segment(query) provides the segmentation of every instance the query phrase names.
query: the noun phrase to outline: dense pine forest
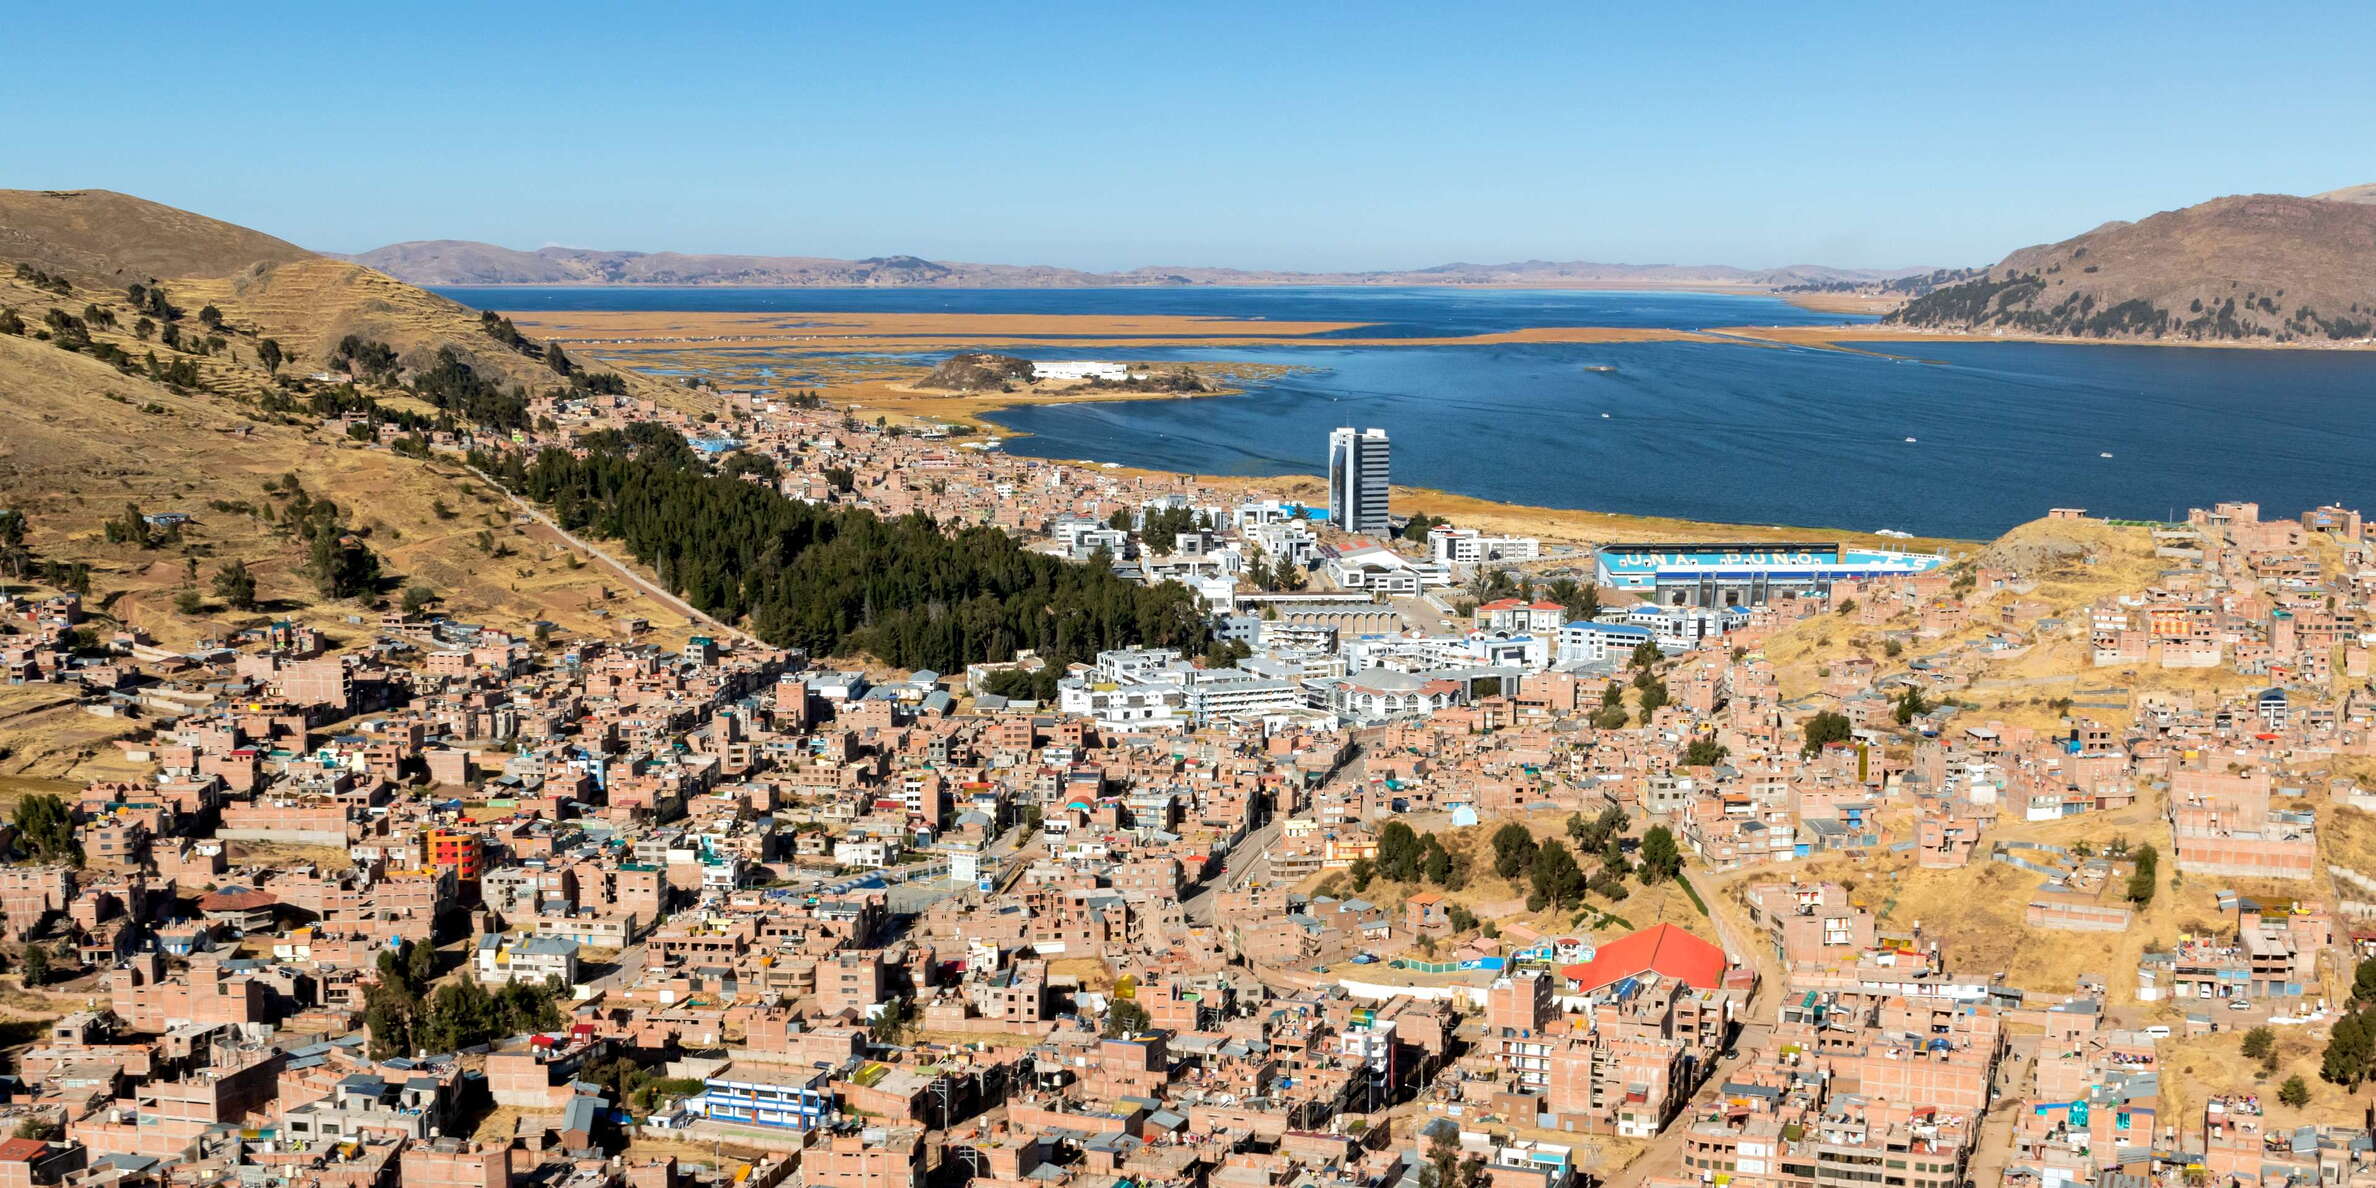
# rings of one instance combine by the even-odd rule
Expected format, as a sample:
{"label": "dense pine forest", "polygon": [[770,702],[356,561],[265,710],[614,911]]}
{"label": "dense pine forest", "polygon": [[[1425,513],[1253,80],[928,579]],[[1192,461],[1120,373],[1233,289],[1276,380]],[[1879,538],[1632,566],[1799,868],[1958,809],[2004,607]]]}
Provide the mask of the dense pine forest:
{"label": "dense pine forest", "polygon": [[971,662],[1003,660],[1026,648],[1058,661],[1090,658],[1097,650],[1134,645],[1201,648],[1209,633],[1194,594],[1175,582],[1146,587],[1117,578],[1106,568],[1028,552],[1002,530],[977,526],[948,531],[921,514],[887,521],[868,511],[806,505],[752,482],[708,473],[681,441],[664,432],[604,435],[588,458],[549,448],[528,462],[516,454],[476,456],[477,466],[509,487],[546,506],[567,529],[617,540],[685,600],[724,620],[742,620],[760,639],[820,655],[869,654],[898,667],[954,671]]}

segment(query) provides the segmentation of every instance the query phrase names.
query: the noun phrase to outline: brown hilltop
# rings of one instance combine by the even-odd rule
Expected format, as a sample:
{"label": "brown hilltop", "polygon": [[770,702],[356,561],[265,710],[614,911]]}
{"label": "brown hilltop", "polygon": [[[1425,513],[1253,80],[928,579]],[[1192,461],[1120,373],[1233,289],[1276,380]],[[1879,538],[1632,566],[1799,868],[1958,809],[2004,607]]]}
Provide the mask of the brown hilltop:
{"label": "brown hilltop", "polygon": [[2376,186],[2361,186],[2314,197],[2261,194],[2224,197],[2138,221],[2109,223],[2066,241],[2020,249],[1981,276],[1916,299],[1888,318],[1892,323],[1932,328],[2110,339],[2220,341],[2275,344],[2352,342],[2376,336]]}
{"label": "brown hilltop", "polygon": [[[341,340],[350,335],[390,345],[408,370],[434,366],[441,350],[451,349],[486,378],[535,390],[556,384],[556,375],[539,359],[495,340],[474,310],[361,265],[315,253],[262,232],[140,198],[104,190],[0,190],[0,263],[28,266],[100,292],[119,296],[129,284],[157,281],[175,305],[192,314],[211,303],[252,342],[271,337],[288,353],[291,369],[311,370],[328,362]],[[632,390],[663,395],[658,384],[629,378]],[[31,308],[6,293],[0,301]],[[233,353],[245,344],[234,334]]]}
{"label": "brown hilltop", "polygon": [[314,253],[261,232],[136,197],[105,190],[48,191],[0,189],[0,259],[19,262],[96,283],[119,285],[151,278],[225,275],[255,264],[278,264],[314,258]]}

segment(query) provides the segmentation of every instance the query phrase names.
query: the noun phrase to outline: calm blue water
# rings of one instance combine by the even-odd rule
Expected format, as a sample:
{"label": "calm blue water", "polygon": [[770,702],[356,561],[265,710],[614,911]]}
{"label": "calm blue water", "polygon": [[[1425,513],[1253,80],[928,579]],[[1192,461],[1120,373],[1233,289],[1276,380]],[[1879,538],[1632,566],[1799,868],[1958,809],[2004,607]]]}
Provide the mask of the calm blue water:
{"label": "calm blue water", "polygon": [[1845,352],[1691,343],[1637,344],[1171,351],[1162,358],[1274,361],[1326,369],[1258,385],[1242,395],[1190,400],[1035,406],[993,414],[999,424],[1031,435],[1007,442],[1010,452],[1204,473],[1321,473],[1328,429],[1343,424],[1386,427],[1394,442],[1394,481],[1512,502],[1729,522],[1904,530],[1926,535],[1985,538],[2062,505],[2120,518],[2159,518],[2224,499],[2257,499],[2273,515],[2331,502],[2367,507],[2376,430],[2376,355],[2005,343],[1918,344],[1902,348],[1937,363],[1902,362]]}
{"label": "calm blue water", "polygon": [[927,313],[1148,316],[1199,316],[1368,323],[1342,337],[1426,337],[1489,333],[1535,326],[1607,326],[1694,329],[1738,325],[1828,325],[1872,319],[1807,311],[1774,297],[1663,291],[1488,290],[1410,287],[1214,287],[964,290],[953,289],[519,286],[515,287],[444,287],[434,291],[475,308],[511,311],[655,310],[720,312]]}
{"label": "calm blue water", "polygon": [[[1028,435],[1008,442],[1011,452],[1213,474],[1320,473],[1328,429],[1341,424],[1385,427],[1394,438],[1394,481],[1518,503],[1731,522],[1880,529],[1979,539],[2063,505],[2123,518],[2159,518],[2224,499],[2256,499],[2273,515],[2326,503],[2373,505],[2368,459],[2376,450],[2376,354],[2070,345],[1929,342],[1886,346],[1925,363],[1843,352],[1710,343],[1548,344],[1484,346],[1119,349],[1111,358],[1273,362],[1307,368],[1230,397],[1019,407],[993,419]],[[1380,323],[1362,335],[1413,337],[1484,333],[1539,324],[1696,328],[1867,320],[1805,312],[1773,298],[1688,293],[1342,288],[1031,290],[554,288],[440,289],[477,308],[1203,315]],[[1101,357],[1096,349],[1022,344],[1014,352],[1040,358]]]}

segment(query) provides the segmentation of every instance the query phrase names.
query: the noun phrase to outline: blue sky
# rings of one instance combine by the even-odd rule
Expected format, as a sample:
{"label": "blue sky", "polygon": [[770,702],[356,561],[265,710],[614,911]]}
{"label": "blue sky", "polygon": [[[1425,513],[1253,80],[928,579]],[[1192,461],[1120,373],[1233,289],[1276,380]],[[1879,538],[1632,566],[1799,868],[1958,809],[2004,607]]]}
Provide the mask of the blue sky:
{"label": "blue sky", "polygon": [[8,16],[0,84],[0,186],[116,188],[254,226],[321,250],[357,250],[406,239],[838,256],[886,255],[1110,268],[1151,264],[1346,269],[1534,258],[1666,263],[1895,265],[1989,263],[2012,248],[2233,191],[2313,192],[2376,179],[2376,6],[2205,4],[1894,5],[1569,3],[1550,4],[927,4],[26,5]]}

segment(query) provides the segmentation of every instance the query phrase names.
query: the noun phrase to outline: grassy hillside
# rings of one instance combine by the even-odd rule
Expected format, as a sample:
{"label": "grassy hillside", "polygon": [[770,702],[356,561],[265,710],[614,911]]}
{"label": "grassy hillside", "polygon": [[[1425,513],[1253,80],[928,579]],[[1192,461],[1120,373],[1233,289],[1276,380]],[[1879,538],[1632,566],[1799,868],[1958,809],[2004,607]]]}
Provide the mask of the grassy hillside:
{"label": "grassy hillside", "polygon": [[[448,459],[400,452],[353,440],[329,413],[358,407],[408,427],[431,428],[453,388],[423,387],[423,374],[447,352],[471,369],[473,393],[543,392],[570,384],[528,343],[506,340],[474,312],[355,265],[323,259],[261,234],[116,195],[0,193],[0,422],[0,506],[26,515],[32,566],[0,581],[40,590],[71,583],[81,566],[98,628],[136,627],[176,649],[273,617],[313,623],[340,640],[360,640],[378,611],[418,586],[448,615],[524,632],[545,621],[565,631],[613,635],[620,617],[644,617],[667,635],[687,626],[547,531],[518,517],[507,499]],[[110,742],[132,727],[88,714],[54,685],[0,697],[0,775],[87,778],[116,773]],[[377,557],[378,580],[332,591],[318,578],[308,528],[292,509],[328,502],[327,517]],[[351,385],[310,380],[350,334],[385,345],[392,363]],[[237,562],[255,577],[256,604],[237,610],[214,590],[214,576]],[[126,510],[189,515],[188,524],[129,540]],[[226,268],[220,275],[160,277],[147,266]],[[646,380],[619,379],[612,386],[669,396]]]}

